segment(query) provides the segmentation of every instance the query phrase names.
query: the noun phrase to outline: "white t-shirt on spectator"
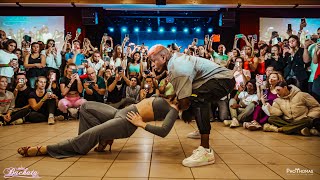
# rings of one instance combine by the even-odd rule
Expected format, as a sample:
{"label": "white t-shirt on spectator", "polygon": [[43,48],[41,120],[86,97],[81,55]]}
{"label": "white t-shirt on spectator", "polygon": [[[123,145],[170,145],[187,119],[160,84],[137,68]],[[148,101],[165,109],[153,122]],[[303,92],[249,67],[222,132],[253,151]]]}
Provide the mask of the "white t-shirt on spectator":
{"label": "white t-shirt on spectator", "polygon": [[93,60],[91,61],[92,60],[88,60],[88,64],[91,68],[92,67],[95,71],[97,75],[99,71],[102,67],[104,63],[104,61],[100,59],[97,63],[93,62]]}
{"label": "white t-shirt on spectator", "polygon": [[249,92],[243,91],[238,95],[239,100],[240,98],[240,103],[239,103],[240,105],[243,104],[247,106],[251,103],[255,101],[256,102],[258,102],[258,98],[257,94],[253,94],[251,95],[247,93]]}
{"label": "white t-shirt on spectator", "polygon": [[[0,64],[9,64],[11,60],[15,58],[16,59],[18,59],[16,55],[12,53],[13,54],[8,53],[3,50],[0,50]],[[0,67],[0,76],[3,76],[12,78],[14,74],[14,71],[12,67]]]}

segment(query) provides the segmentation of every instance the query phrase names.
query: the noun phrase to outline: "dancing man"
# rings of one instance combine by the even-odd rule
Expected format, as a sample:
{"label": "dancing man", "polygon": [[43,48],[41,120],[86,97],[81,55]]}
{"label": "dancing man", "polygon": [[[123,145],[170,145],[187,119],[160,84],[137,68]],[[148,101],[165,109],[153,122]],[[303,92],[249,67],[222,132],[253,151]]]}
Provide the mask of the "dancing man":
{"label": "dancing man", "polygon": [[[182,164],[188,167],[192,167],[213,164],[215,161],[213,150],[209,147],[209,136],[211,128],[210,121],[210,103],[217,101],[229,94],[234,87],[235,83],[233,76],[233,71],[220,66],[215,63],[203,58],[188,55],[180,53],[170,53],[168,49],[161,45],[155,45],[149,50],[148,55],[156,71],[161,72],[167,69],[169,73],[169,77],[170,81],[173,86],[177,96],[181,110],[188,110],[183,113],[183,119],[187,116],[191,121],[190,116],[194,116],[201,135],[201,145],[195,150],[191,156],[183,160]],[[188,117],[188,111],[190,115]]]}

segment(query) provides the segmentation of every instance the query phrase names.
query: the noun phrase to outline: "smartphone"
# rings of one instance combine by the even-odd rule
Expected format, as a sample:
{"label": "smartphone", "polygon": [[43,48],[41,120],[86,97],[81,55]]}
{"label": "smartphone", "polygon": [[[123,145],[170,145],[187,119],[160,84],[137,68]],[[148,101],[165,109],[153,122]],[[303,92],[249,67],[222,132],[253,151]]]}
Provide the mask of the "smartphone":
{"label": "smartphone", "polygon": [[288,31],[292,31],[292,24],[288,24]]}
{"label": "smartphone", "polygon": [[320,38],[318,38],[317,41],[317,43],[320,43]]}
{"label": "smartphone", "polygon": [[125,38],[129,38],[129,34],[125,34]]}
{"label": "smartphone", "polygon": [[56,73],[52,73],[50,77],[51,81],[56,81]]}
{"label": "smartphone", "polygon": [[275,53],[271,53],[272,58],[274,55],[275,57]]}
{"label": "smartphone", "polygon": [[240,66],[240,62],[235,62],[235,66],[238,67]]}
{"label": "smartphone", "polygon": [[254,40],[257,41],[257,34],[254,34],[253,37]]}
{"label": "smartphone", "polygon": [[144,70],[144,72],[146,75],[150,74],[150,70]]}
{"label": "smartphone", "polygon": [[77,33],[80,34],[81,34],[81,28],[77,28]]}
{"label": "smartphone", "polygon": [[248,39],[252,38],[254,36],[252,35],[248,35]]}
{"label": "smartphone", "polygon": [[238,34],[235,36],[239,39],[241,39],[243,36],[243,34]]}
{"label": "smartphone", "polygon": [[67,32],[67,35],[71,35],[71,32]]}
{"label": "smartphone", "polygon": [[25,67],[22,65],[20,65],[19,68],[20,69],[19,72],[24,72],[25,71]]}
{"label": "smartphone", "polygon": [[198,41],[198,38],[194,38],[193,40],[197,45]]}
{"label": "smartphone", "polygon": [[24,79],[19,79],[19,84],[24,84]]}
{"label": "smartphone", "polygon": [[311,39],[311,35],[306,35],[306,39]]}
{"label": "smartphone", "polygon": [[95,81],[85,81],[90,84],[95,84]]}
{"label": "smartphone", "polygon": [[77,69],[72,69],[72,74],[76,74],[77,73]]}
{"label": "smartphone", "polygon": [[145,84],[144,86],[144,90],[145,89],[149,90],[150,88],[149,84]]}
{"label": "smartphone", "polygon": [[123,71],[123,70],[122,66],[118,66],[117,68],[118,72],[119,73]]}
{"label": "smartphone", "polygon": [[279,40],[278,42],[278,38],[273,38],[272,41],[272,45],[278,44]]}
{"label": "smartphone", "polygon": [[277,37],[278,42],[281,42],[281,37]]}
{"label": "smartphone", "polygon": [[25,35],[23,36],[23,40],[27,42],[31,42],[31,36]]}

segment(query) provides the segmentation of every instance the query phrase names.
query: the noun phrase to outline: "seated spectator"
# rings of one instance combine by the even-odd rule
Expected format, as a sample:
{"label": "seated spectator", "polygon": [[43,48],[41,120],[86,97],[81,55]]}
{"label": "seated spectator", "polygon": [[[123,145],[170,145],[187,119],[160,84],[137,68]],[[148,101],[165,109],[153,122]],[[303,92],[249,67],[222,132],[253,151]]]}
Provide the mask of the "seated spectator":
{"label": "seated spectator", "polygon": [[13,83],[14,69],[16,69],[18,66],[18,58],[14,53],[17,47],[17,44],[15,40],[9,39],[4,44],[4,49],[0,49],[0,76],[3,76],[8,78],[9,87]]}
{"label": "seated spectator", "polygon": [[169,79],[167,76],[166,78],[161,80],[159,86],[159,90],[160,96],[161,96],[167,99],[170,99],[175,96],[175,92],[173,86],[169,81]]}
{"label": "seated spectator", "polygon": [[58,106],[59,110],[65,113],[69,112],[69,114],[73,117],[77,117],[78,109],[86,100],[82,98],[81,98],[80,94],[81,96],[83,89],[82,83],[77,72],[76,65],[72,63],[71,63],[66,66],[66,76],[61,78],[60,84],[60,88],[63,99],[59,100]]}
{"label": "seated spectator", "polygon": [[140,89],[140,85],[138,85],[138,81],[136,77],[132,77],[131,79],[130,77],[130,86],[127,86],[126,89],[126,98],[130,98],[134,99],[137,104],[139,101],[139,95]]}
{"label": "seated spectator", "polygon": [[128,105],[136,103],[135,102],[135,100],[130,98],[126,98],[126,86],[130,86],[130,80],[125,76],[124,71],[121,66],[120,66],[116,68],[115,71],[116,74],[108,79],[108,85],[107,83],[108,91],[108,97],[106,103],[118,109],[122,108]]}
{"label": "seated spectator", "polygon": [[246,88],[247,89],[243,90],[242,86],[240,86],[237,93],[234,98],[230,99],[229,104],[229,108],[231,115],[232,120],[224,120],[224,124],[231,127],[231,128],[240,126],[239,125],[239,121],[244,122],[249,121],[248,118],[253,113],[255,106],[256,105],[258,101],[258,97],[256,93],[256,84],[254,80],[251,80],[246,83]]}
{"label": "seated spectator", "polygon": [[14,95],[12,92],[6,90],[8,84],[7,81],[7,77],[1,76],[0,77],[0,104],[1,102],[0,111],[0,126],[4,125],[15,124],[21,124],[25,121],[21,118],[24,118],[29,113],[29,109],[25,109],[14,111],[15,104]]}
{"label": "seated spectator", "polygon": [[31,54],[27,54],[25,57],[24,63],[24,67],[28,69],[27,73],[27,77],[29,80],[30,86],[33,90],[35,87],[35,82],[37,78],[37,77],[46,75],[45,73],[46,59],[44,55],[40,54],[40,47],[38,43],[36,42],[35,42],[31,44]]}
{"label": "seated spectator", "polygon": [[56,111],[57,108],[58,98],[56,95],[51,92],[46,92],[46,87],[47,81],[46,77],[42,76],[38,77],[35,83],[35,87],[36,86],[35,90],[30,93],[29,98],[29,104],[32,110],[32,111],[29,115],[27,120],[26,121],[34,123],[43,122],[48,122],[49,125],[53,125],[55,123],[55,119],[54,115]]}
{"label": "seated spectator", "polygon": [[150,98],[153,95],[158,95],[158,97],[160,93],[158,89],[156,87],[155,89],[153,78],[147,76],[145,79],[143,87],[144,88],[140,90],[140,101],[141,101],[146,98]]}
{"label": "seated spectator", "polygon": [[27,83],[28,81],[25,74],[24,73],[20,73],[16,75],[16,86],[13,93],[14,93],[15,99],[15,108],[28,108],[29,106],[29,101],[28,103],[29,95],[31,92],[30,86],[29,88],[27,85]]}
{"label": "seated spectator", "polygon": [[250,130],[255,130],[260,129],[266,122],[267,124],[268,118],[269,116],[264,113],[262,109],[262,105],[264,105],[268,102],[271,106],[272,105],[274,100],[278,97],[277,94],[275,87],[278,82],[283,81],[283,77],[282,76],[279,72],[273,71],[267,79],[267,84],[266,89],[261,88],[263,87],[261,79],[257,78],[257,94],[259,99],[261,103],[256,106],[254,111],[253,114],[253,121],[244,123],[244,128],[248,128]]}
{"label": "seated spectator", "polygon": [[84,82],[83,86],[85,91],[84,92],[84,98],[88,101],[104,102],[104,97],[106,90],[106,86],[103,78],[96,75],[94,68],[90,67],[87,70],[88,79],[87,77],[84,81]]}
{"label": "seated spectator", "polygon": [[48,84],[47,82],[47,90],[49,87],[50,86],[51,91],[57,96],[59,100],[62,99],[61,92],[59,85],[59,83],[57,81],[57,75],[55,70],[49,70],[47,73],[47,78],[49,82]]}
{"label": "seated spectator", "polygon": [[60,74],[59,69],[62,63],[62,59],[61,52],[58,52],[58,51],[55,45],[55,41],[52,39],[48,39],[47,42],[46,47],[47,48],[41,51],[41,55],[44,55],[46,59],[46,71],[53,70],[56,74],[56,79],[60,80]]}
{"label": "seated spectator", "polygon": [[101,56],[99,52],[97,51],[98,52],[94,52],[92,56],[88,59],[88,64],[90,68],[91,66],[94,70],[96,75],[97,75],[101,68],[102,70],[103,66],[105,63],[101,58]]}
{"label": "seated spectator", "polygon": [[[276,84],[276,90],[279,97],[273,102],[272,106],[267,103],[265,107],[266,111],[270,116],[268,120],[268,123],[263,126],[263,130],[265,131],[282,132],[286,134],[301,134],[305,136],[314,135],[319,135],[320,127],[320,105],[310,94],[300,91],[300,89],[295,86],[286,84],[288,83],[283,81]],[[315,130],[310,128],[315,127]]]}

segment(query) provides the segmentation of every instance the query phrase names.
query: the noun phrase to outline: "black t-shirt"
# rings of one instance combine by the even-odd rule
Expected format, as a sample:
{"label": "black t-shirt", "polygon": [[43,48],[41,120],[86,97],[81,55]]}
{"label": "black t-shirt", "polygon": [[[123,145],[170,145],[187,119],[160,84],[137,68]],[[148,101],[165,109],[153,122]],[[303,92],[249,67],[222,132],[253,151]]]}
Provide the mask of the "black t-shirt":
{"label": "black t-shirt", "polygon": [[[121,99],[125,97],[126,84],[123,78],[119,81],[118,81],[116,86],[112,92],[108,92],[108,95],[107,102],[116,103],[121,101]],[[115,77],[110,77],[108,80],[108,87],[112,84],[115,79]]]}
{"label": "black t-shirt", "polygon": [[[62,77],[60,83],[61,84],[65,84],[65,88],[70,82],[72,80],[66,77]],[[70,90],[68,91],[77,91],[78,92],[77,84],[77,80],[75,80],[72,84]]]}
{"label": "black t-shirt", "polygon": [[28,101],[31,90],[28,86],[26,89],[22,91],[18,91],[17,98],[16,96],[15,103],[15,107],[17,108],[21,108],[29,104]]}
{"label": "black t-shirt", "polygon": [[[31,92],[29,96],[29,100],[30,99],[34,98],[35,99],[37,103],[41,101],[41,100],[45,95],[47,93],[42,94],[44,95],[40,97],[38,95],[37,97],[36,90],[35,90]],[[37,112],[44,114],[47,114],[46,105],[47,102],[45,101],[43,105],[41,107]]]}

